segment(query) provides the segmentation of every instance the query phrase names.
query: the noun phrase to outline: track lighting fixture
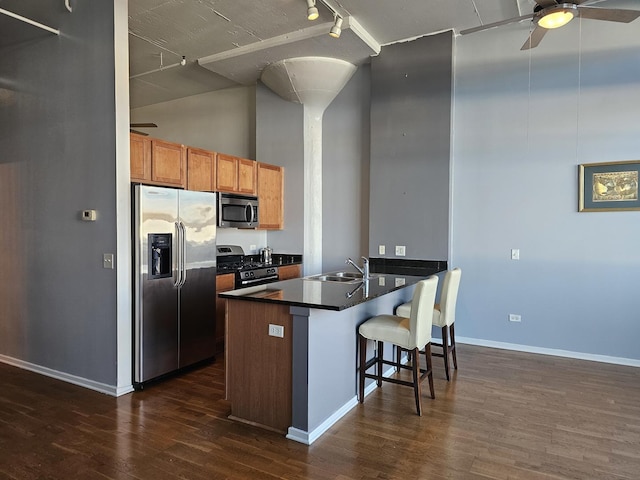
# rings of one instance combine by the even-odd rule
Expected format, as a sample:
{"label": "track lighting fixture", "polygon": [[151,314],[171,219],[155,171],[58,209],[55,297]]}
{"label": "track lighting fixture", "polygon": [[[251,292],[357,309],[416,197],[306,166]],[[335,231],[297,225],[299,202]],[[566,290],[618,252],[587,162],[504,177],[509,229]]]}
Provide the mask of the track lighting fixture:
{"label": "track lighting fixture", "polygon": [[343,18],[336,14],[334,24],[331,28],[329,34],[331,37],[335,38],[339,38],[341,34],[341,29],[343,21]]}
{"label": "track lighting fixture", "polygon": [[186,57],[184,56],[183,55],[181,60],[180,63],[181,66],[185,66],[187,62],[186,61]]}
{"label": "track lighting fixture", "polygon": [[319,17],[319,13],[317,8],[316,5],[316,0],[307,0],[308,9],[307,12],[307,16],[308,20],[315,20]]}

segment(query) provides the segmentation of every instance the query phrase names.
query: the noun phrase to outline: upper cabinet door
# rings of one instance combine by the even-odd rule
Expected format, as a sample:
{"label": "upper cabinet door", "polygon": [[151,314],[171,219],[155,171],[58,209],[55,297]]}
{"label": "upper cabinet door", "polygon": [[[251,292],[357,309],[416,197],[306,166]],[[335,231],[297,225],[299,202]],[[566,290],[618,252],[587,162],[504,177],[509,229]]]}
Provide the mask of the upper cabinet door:
{"label": "upper cabinet door", "polygon": [[230,155],[219,153],[217,156],[217,163],[216,184],[218,191],[236,192],[238,183],[238,158]]}
{"label": "upper cabinet door", "polygon": [[216,190],[215,180],[216,176],[216,153],[209,151],[189,147],[187,150],[187,190],[207,191],[211,192]]}
{"label": "upper cabinet door", "polygon": [[268,229],[280,230],[284,228],[284,171],[283,167],[261,163],[257,163],[257,171],[258,195],[260,204],[259,219],[259,228]]}
{"label": "upper cabinet door", "polygon": [[257,170],[255,161],[241,158],[238,158],[238,185],[237,192],[245,194],[256,195],[257,188],[256,181]]}
{"label": "upper cabinet door", "polygon": [[130,133],[130,175],[132,181],[138,181],[142,182],[151,180],[151,140],[145,136],[132,133]]}
{"label": "upper cabinet door", "polygon": [[158,183],[166,185],[178,186],[184,188],[186,185],[186,160],[185,147],[182,145],[153,139],[151,143],[152,145],[152,167],[151,171],[152,175],[152,181]]}

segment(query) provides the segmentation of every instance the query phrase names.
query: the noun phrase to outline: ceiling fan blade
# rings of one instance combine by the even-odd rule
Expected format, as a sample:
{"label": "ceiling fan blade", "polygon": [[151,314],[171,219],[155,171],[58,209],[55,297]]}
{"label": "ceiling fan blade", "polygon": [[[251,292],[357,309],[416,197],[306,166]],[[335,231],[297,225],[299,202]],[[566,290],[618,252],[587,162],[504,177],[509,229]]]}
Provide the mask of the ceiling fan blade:
{"label": "ceiling fan blade", "polygon": [[640,17],[640,11],[619,9],[601,8],[597,8],[582,6],[578,7],[580,17],[597,20],[610,21],[624,23],[629,23]]}
{"label": "ceiling fan blade", "polygon": [[523,45],[520,50],[526,50],[537,47],[547,32],[547,29],[539,26],[536,26],[529,37]]}
{"label": "ceiling fan blade", "polygon": [[555,0],[535,0],[535,1],[540,7],[544,8],[556,5],[561,3]]}
{"label": "ceiling fan blade", "polygon": [[469,34],[485,30],[494,28],[500,26],[507,25],[513,23],[521,22],[521,21],[533,18],[534,14],[533,13],[518,17],[483,25],[459,31],[461,35]]}
{"label": "ceiling fan blade", "polygon": [[144,136],[148,136],[149,134],[144,132],[138,131],[134,129],[130,128],[130,132],[133,133]]}
{"label": "ceiling fan blade", "polygon": [[130,127],[143,128],[153,128],[157,127],[157,124],[153,123],[130,123]]}

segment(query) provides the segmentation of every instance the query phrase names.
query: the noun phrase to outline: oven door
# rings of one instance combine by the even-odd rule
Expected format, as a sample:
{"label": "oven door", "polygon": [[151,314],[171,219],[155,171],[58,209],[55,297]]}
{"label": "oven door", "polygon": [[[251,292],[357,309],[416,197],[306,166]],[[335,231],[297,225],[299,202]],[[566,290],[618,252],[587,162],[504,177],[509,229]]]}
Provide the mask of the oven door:
{"label": "oven door", "polygon": [[238,289],[242,288],[255,286],[262,285],[279,281],[279,277],[277,273],[266,277],[258,278],[254,278],[241,280],[241,279],[236,278],[235,288]]}

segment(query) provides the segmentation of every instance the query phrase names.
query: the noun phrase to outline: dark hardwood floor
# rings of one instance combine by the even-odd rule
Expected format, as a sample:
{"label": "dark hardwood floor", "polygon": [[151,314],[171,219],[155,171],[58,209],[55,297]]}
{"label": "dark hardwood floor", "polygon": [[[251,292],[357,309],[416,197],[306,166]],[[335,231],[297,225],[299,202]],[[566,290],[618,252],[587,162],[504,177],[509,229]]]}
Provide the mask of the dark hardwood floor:
{"label": "dark hardwood floor", "polygon": [[450,384],[445,381],[442,361],[434,360],[435,400],[429,398],[427,388],[423,388],[423,417],[416,416],[412,389],[387,383],[370,395],[310,447],[287,440],[283,436],[228,420],[229,406],[223,399],[224,371],[222,363],[213,364],[117,399],[0,363],[0,479],[7,479],[217,479],[563,479],[640,479],[640,369],[470,346],[458,344],[459,371],[454,371]]}

